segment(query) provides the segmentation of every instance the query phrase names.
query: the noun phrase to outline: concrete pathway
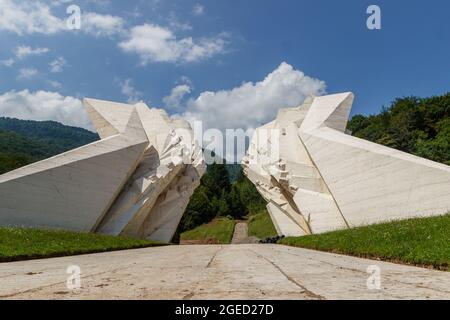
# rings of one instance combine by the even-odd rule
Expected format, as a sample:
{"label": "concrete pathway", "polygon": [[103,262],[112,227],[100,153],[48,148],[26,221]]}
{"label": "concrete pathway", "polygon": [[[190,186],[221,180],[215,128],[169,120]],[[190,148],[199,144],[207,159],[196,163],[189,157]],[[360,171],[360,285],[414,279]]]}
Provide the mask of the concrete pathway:
{"label": "concrete pathway", "polygon": [[[205,246],[172,246],[114,252],[79,256],[0,264],[0,299],[182,299],[450,299],[450,273],[388,263],[277,245],[207,245]],[[81,289],[67,290],[67,268],[72,265],[78,265],[81,270]],[[380,269],[381,290],[368,290],[367,281],[370,275],[366,271],[369,266]]]}
{"label": "concrete pathway", "polygon": [[231,244],[240,244],[248,238],[248,226],[246,222],[237,222],[235,226],[234,232]]}
{"label": "concrete pathway", "polygon": [[256,237],[248,235],[248,226],[247,222],[237,222],[235,228],[231,244],[254,244],[259,243],[260,239]]}

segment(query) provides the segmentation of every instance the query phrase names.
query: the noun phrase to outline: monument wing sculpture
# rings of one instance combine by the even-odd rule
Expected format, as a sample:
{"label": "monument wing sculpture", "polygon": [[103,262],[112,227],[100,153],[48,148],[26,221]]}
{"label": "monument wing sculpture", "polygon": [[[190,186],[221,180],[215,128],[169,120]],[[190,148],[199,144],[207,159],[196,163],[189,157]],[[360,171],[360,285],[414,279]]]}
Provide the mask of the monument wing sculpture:
{"label": "monument wing sculpture", "polygon": [[307,99],[302,107],[280,110],[274,121],[257,129],[252,139],[247,155],[243,160],[244,171],[268,203],[267,207],[279,235],[298,236],[348,228],[399,219],[445,214],[450,211],[450,167],[348,135],[345,130],[354,97],[352,93],[344,93]]}
{"label": "monument wing sculpture", "polygon": [[171,120],[163,110],[151,109],[143,103],[132,105],[89,99],[85,99],[84,104],[101,140],[19,169],[0,176],[0,225],[8,226],[41,227],[129,236],[169,242],[173,237],[190,197],[197,186],[206,169],[201,148],[194,142],[192,130],[187,122],[180,120]]}

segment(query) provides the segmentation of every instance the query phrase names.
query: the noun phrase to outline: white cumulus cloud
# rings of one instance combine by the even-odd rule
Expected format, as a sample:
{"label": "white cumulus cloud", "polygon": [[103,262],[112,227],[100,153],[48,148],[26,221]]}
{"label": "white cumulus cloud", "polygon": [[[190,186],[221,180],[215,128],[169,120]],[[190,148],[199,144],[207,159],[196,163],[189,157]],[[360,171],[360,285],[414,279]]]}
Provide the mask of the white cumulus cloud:
{"label": "white cumulus cloud", "polygon": [[152,24],[143,24],[132,28],[127,39],[119,44],[119,47],[126,52],[134,53],[138,54],[141,60],[142,64],[146,64],[150,62],[194,62],[202,60],[223,52],[226,42],[226,35],[222,34],[212,38],[203,38],[195,41],[192,37],[178,39],[170,29]]}
{"label": "white cumulus cloud", "polygon": [[23,68],[19,70],[18,79],[30,79],[37,75],[38,74],[38,70],[34,68]]}
{"label": "white cumulus cloud", "polygon": [[33,1],[25,0],[21,1],[13,0],[0,0],[0,30],[10,31],[19,35],[39,33],[42,34],[55,34],[65,27],[64,21],[53,15],[48,5],[40,1]]}
{"label": "white cumulus cloud", "polygon": [[163,101],[166,107],[166,108],[178,111],[181,109],[182,105],[182,101],[183,99],[186,95],[191,93],[191,87],[187,84],[180,84],[182,85],[178,85],[172,89],[170,95],[163,98]]}
{"label": "white cumulus cloud", "polygon": [[37,55],[41,55],[45,53],[49,52],[49,49],[44,47],[40,48],[42,47],[33,48],[29,46],[28,46],[20,45],[22,46],[18,46],[15,50],[15,56],[19,59],[23,59],[29,56]]}
{"label": "white cumulus cloud", "polygon": [[322,95],[325,91],[325,82],[305,75],[302,71],[295,69],[284,61],[272,72],[266,76],[264,80],[255,83],[247,82],[236,88],[214,92],[207,91],[200,94],[197,98],[188,100],[185,111],[176,115],[191,120],[202,120],[204,128],[233,129],[252,129],[273,120],[280,108],[300,106],[309,95]]}
{"label": "white cumulus cloud", "polygon": [[111,36],[123,32],[124,28],[124,21],[121,17],[109,15],[104,15],[92,12],[82,14],[82,26],[81,24],[82,31],[95,36]]}
{"label": "white cumulus cloud", "polygon": [[58,73],[62,72],[64,67],[66,64],[66,60],[62,57],[58,57],[58,58],[49,63],[50,68],[50,72],[54,73]]}
{"label": "white cumulus cloud", "polygon": [[127,79],[123,81],[118,80],[118,83],[120,87],[122,94],[127,97],[127,102],[131,104],[137,103],[141,101],[142,95],[142,93],[135,88],[131,79]]}
{"label": "white cumulus cloud", "polygon": [[14,66],[15,60],[11,58],[10,58],[9,59],[3,60],[0,61],[0,64],[4,65],[2,66],[11,67],[13,64]]}
{"label": "white cumulus cloud", "polygon": [[[67,28],[66,19],[69,16],[63,16],[59,17],[52,13],[51,7],[63,3],[68,3],[71,1],[52,1],[49,6],[44,1],[30,0],[0,0],[0,30],[12,32],[19,35],[34,34],[40,34],[51,35],[56,34],[62,31],[71,31]],[[121,17],[104,14],[100,14],[93,12],[83,12],[81,15],[81,31],[87,34],[98,36],[110,36],[114,34],[122,32],[124,27],[124,21]]]}
{"label": "white cumulus cloud", "polygon": [[57,88],[58,89],[62,87],[62,85],[59,81],[51,80],[46,81],[54,88]]}
{"label": "white cumulus cloud", "polygon": [[52,120],[57,121],[66,125],[82,127],[92,131],[92,126],[85,111],[81,101],[76,98],[68,96],[63,96],[56,92],[41,91],[31,92],[29,90],[17,91],[13,90],[0,95],[0,114],[5,117],[9,117],[27,120],[35,120],[39,121]]}

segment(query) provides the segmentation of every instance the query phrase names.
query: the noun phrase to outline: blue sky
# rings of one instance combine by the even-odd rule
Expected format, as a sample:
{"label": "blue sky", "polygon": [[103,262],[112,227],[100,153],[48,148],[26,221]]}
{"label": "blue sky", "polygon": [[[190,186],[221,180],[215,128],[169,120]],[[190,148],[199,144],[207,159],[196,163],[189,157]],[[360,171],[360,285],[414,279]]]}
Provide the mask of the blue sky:
{"label": "blue sky", "polygon": [[[0,0],[0,115],[40,119],[49,118],[70,124],[83,125],[79,111],[79,99],[87,97],[126,102],[142,100],[153,107],[163,107],[171,113],[189,117],[200,117],[211,126],[253,126],[271,120],[278,108],[292,106],[311,93],[352,91],[357,95],[352,113],[376,113],[396,97],[412,95],[427,96],[449,92],[450,76],[450,2],[441,0],[427,1],[410,0],[384,1],[349,0],[345,1],[307,0],[262,1],[258,0],[227,1],[223,0],[200,1],[182,0],[177,1],[151,0],[146,1],[86,0],[73,1],[63,0],[36,1]],[[69,30],[65,27],[66,9],[71,4],[77,4],[82,10],[81,30]],[[369,30],[366,26],[366,9],[371,3],[381,7],[382,30]]]}

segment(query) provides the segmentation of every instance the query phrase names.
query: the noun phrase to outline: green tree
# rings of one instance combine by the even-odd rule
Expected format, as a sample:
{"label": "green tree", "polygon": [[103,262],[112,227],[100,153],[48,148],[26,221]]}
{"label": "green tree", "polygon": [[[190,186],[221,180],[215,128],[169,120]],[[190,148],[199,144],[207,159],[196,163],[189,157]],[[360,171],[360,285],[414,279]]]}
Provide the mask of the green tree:
{"label": "green tree", "polygon": [[213,219],[215,215],[211,202],[207,194],[208,194],[207,189],[203,186],[199,186],[195,191],[190,200],[182,219],[178,229],[178,233],[195,228],[197,226],[209,221]]}
{"label": "green tree", "polygon": [[427,139],[425,134],[418,138],[414,147],[415,153],[419,156],[427,158],[435,161],[444,163],[450,166],[450,117],[439,122],[436,128],[438,133],[434,139]]}
{"label": "green tree", "polygon": [[252,215],[259,213],[264,210],[265,210],[266,206],[266,202],[258,192],[256,188],[252,182],[245,176],[241,175],[240,179],[235,183],[235,187],[238,188],[240,197],[241,203],[245,205],[246,209],[245,211],[249,214]]}
{"label": "green tree", "polygon": [[219,197],[214,197],[211,202],[212,204],[213,209],[216,214],[216,216],[226,216],[230,215],[230,208],[226,200],[223,196]]}
{"label": "green tree", "polygon": [[362,115],[356,115],[348,122],[348,128],[354,136],[378,143],[380,144],[446,164],[450,164],[450,92],[440,96],[436,96],[427,98],[407,97],[394,100],[389,108],[383,108],[381,113],[377,115],[371,115],[366,117]]}
{"label": "green tree", "polygon": [[223,191],[230,192],[231,186],[229,175],[225,165],[221,165],[216,163],[214,163],[208,166],[207,172],[202,179],[202,183],[207,189],[210,194],[210,198],[215,197],[220,197]]}
{"label": "green tree", "polygon": [[229,215],[236,218],[240,218],[247,215],[248,214],[248,210],[246,206],[242,203],[241,196],[239,188],[235,185],[233,185],[229,194],[225,195],[227,201],[229,205],[229,210],[230,214]]}
{"label": "green tree", "polygon": [[231,192],[231,186],[228,171],[225,165],[215,163],[209,165],[206,174],[202,177],[200,187],[195,190],[193,196],[192,196],[181,221],[178,228],[175,239],[177,239],[178,235],[184,231],[192,229],[198,226],[211,221],[217,216],[228,216],[230,213],[229,201],[225,196]]}

